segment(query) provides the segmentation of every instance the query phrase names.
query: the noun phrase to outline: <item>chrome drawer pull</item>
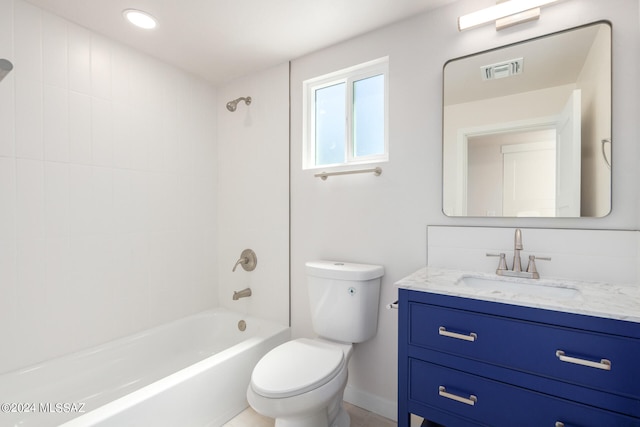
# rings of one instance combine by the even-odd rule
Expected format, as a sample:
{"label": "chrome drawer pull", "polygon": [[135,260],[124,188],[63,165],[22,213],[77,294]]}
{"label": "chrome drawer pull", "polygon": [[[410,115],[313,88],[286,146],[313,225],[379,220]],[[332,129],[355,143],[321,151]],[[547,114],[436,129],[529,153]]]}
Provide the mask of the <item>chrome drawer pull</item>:
{"label": "chrome drawer pull", "polygon": [[594,368],[605,370],[611,370],[611,362],[607,359],[603,359],[599,362],[595,362],[583,359],[567,356],[565,355],[564,351],[558,350],[557,349],[556,354],[560,361],[581,365]]}
{"label": "chrome drawer pull", "polygon": [[445,327],[441,326],[439,328],[439,335],[445,336],[449,337],[473,342],[477,339],[477,334],[472,332],[468,335],[461,334],[448,331],[447,331]]}
{"label": "chrome drawer pull", "polygon": [[472,406],[476,403],[478,399],[475,395],[470,395],[470,397],[468,398],[463,397],[452,394],[447,392],[445,387],[443,386],[439,386],[439,394],[440,396],[454,400],[458,402],[464,403]]}
{"label": "chrome drawer pull", "polygon": [[565,427],[565,424],[559,421],[558,420],[555,424],[555,427]]}

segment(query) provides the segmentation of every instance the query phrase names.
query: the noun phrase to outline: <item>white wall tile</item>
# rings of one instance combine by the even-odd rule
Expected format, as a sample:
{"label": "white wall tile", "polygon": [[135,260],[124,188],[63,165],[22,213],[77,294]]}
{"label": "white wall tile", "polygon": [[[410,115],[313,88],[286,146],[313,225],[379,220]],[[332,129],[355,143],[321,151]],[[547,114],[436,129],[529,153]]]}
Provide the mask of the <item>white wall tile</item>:
{"label": "white wall tile", "polygon": [[66,236],[59,237],[47,238],[45,244],[45,280],[47,288],[47,297],[52,304],[59,304],[69,297],[68,290],[68,283],[70,274],[74,261],[71,257],[70,250],[70,238]]}
{"label": "white wall tile", "polygon": [[45,234],[48,239],[53,238],[68,238],[70,230],[69,191],[69,167],[66,163],[49,162],[45,162],[44,167],[44,171],[45,177],[44,181],[45,201]]}
{"label": "white wall tile", "polygon": [[43,75],[45,85],[53,85],[62,88],[68,88],[68,54],[67,31],[67,22],[51,13],[43,12],[43,34],[42,38],[43,62]]}
{"label": "white wall tile", "polygon": [[14,25],[14,44],[19,47],[14,50],[15,58],[14,67],[20,71],[19,73],[25,80],[42,82],[43,69],[42,64],[42,13],[40,9],[22,0],[15,1]]}
{"label": "white wall tile", "polygon": [[91,34],[91,92],[92,96],[111,100],[112,85],[111,56],[111,44],[104,38],[95,34]]}
{"label": "white wall tile", "polygon": [[16,212],[17,234],[17,239],[44,239],[44,167],[43,162],[25,159],[17,159],[16,164]]}
{"label": "white wall tile", "polygon": [[91,166],[69,164],[69,211],[70,237],[80,237],[90,234],[94,232],[93,223],[93,209],[92,188],[91,184],[92,180],[91,174],[92,170]]}
{"label": "white wall tile", "polygon": [[115,102],[127,104],[131,102],[131,60],[132,52],[126,47],[118,45],[113,45],[111,51],[111,80],[112,100]]}
{"label": "white wall tile", "polygon": [[15,79],[15,148],[17,157],[36,159],[43,159],[44,153],[42,135],[43,107],[43,85],[41,80],[31,80],[25,75],[16,72]]}
{"label": "white wall tile", "polygon": [[16,229],[16,163],[15,159],[11,158],[0,157],[0,206],[2,207],[0,210],[0,240],[15,240],[17,236]]}
{"label": "white wall tile", "polygon": [[6,302],[4,304],[0,301],[0,306],[8,309],[7,305],[11,304],[11,298],[15,296],[15,292],[17,264],[17,249],[16,240],[0,238],[0,291],[4,297],[0,299]]}
{"label": "white wall tile", "polygon": [[[216,176],[211,176],[199,156],[207,152],[207,127],[197,126],[197,131],[188,135],[196,142],[193,148],[198,155],[193,163],[198,183],[210,179],[219,180],[220,186],[215,201],[207,198],[205,190],[196,185],[193,196],[198,205],[203,202],[216,212],[218,219],[217,239],[218,277],[218,299],[221,306],[235,310],[246,311],[258,317],[270,319],[283,324],[288,323],[289,303],[289,150],[288,127],[289,101],[288,97],[289,71],[287,64],[283,64],[248,77],[233,81],[221,88],[216,104],[217,116],[218,150],[209,154],[219,159]],[[241,270],[230,271],[244,248],[252,248],[258,256],[258,268],[249,274]],[[225,107],[226,101],[250,94],[255,101],[251,106],[240,105],[236,112],[231,113]],[[233,291],[251,287],[254,296],[238,301],[231,301]],[[191,123],[201,124],[211,119],[199,111],[180,109],[191,115]],[[207,102],[200,97],[204,91],[193,90],[189,95],[202,110]],[[193,221],[197,223],[205,220],[205,216],[196,215]],[[320,243],[316,240],[305,239],[314,247]],[[297,282],[304,289],[305,277]],[[304,301],[308,300],[305,290]],[[299,308],[304,306],[294,303]]]}
{"label": "white wall tile", "polygon": [[162,290],[166,290],[171,287],[171,283],[179,277],[178,271],[178,267],[175,261],[175,256],[178,251],[184,250],[184,248],[180,248],[180,235],[176,230],[169,232],[153,232],[149,234],[149,289],[152,294]]}
{"label": "white wall tile", "polygon": [[46,303],[45,262],[45,239],[36,239],[26,238],[17,240],[17,301],[20,308],[23,309],[28,306],[44,313],[46,312]]}
{"label": "white wall tile", "polygon": [[11,1],[0,2],[0,58],[5,58],[14,61],[13,48],[13,39],[14,3]]}
{"label": "white wall tile", "polygon": [[5,371],[6,367],[15,366],[19,363],[19,348],[10,344],[19,342],[20,335],[23,331],[19,330],[16,309],[16,272],[17,266],[16,262],[17,254],[16,241],[7,239],[0,238],[0,292],[2,296],[0,299],[0,311],[2,320],[0,323],[0,331],[4,342],[3,349],[0,353],[0,373]]}
{"label": "white wall tile", "polygon": [[[0,86],[0,292],[12,304],[8,308],[0,301],[1,324],[16,324],[11,335],[0,326],[0,332],[14,351],[4,351],[0,357],[0,373],[12,369],[96,344],[216,305],[217,291],[216,234],[215,128],[207,118],[215,117],[215,92],[208,84],[165,64],[41,10],[21,0],[9,1],[0,1],[0,25],[0,54],[26,70],[9,74]],[[181,139],[200,138],[197,144],[189,143],[189,159],[181,176],[177,173]],[[192,168],[197,157],[202,170],[197,175]],[[13,31],[14,18],[22,27]],[[200,119],[189,118],[196,111]],[[201,91],[193,96],[193,87]]]}
{"label": "white wall tile", "polygon": [[113,284],[116,289],[118,295],[128,296],[122,299],[132,299],[137,302],[146,297],[149,278],[149,245],[147,233],[123,233],[115,235],[114,242],[114,264],[118,266],[115,275]]}
{"label": "white wall tile", "polygon": [[[15,91],[15,84],[14,73],[12,72],[4,78],[0,85],[0,156],[6,156],[11,157],[15,156],[15,99],[14,95]],[[0,21],[0,26],[3,24]],[[10,58],[10,55],[5,56]]]}
{"label": "white wall tile", "polygon": [[149,180],[147,174],[140,171],[121,169],[115,169],[113,177],[113,206],[114,228],[117,233],[131,233],[147,231],[149,228],[149,217],[158,214],[149,209]]}
{"label": "white wall tile", "polygon": [[152,151],[157,155],[161,155],[163,148],[155,139],[155,129],[162,128],[162,118],[147,111],[143,111],[138,108],[128,104],[118,103],[114,103],[113,107],[114,111],[114,123],[113,146],[114,166],[122,168],[144,170],[148,170],[148,164],[149,152]]}
{"label": "white wall tile", "polygon": [[[11,156],[15,156],[14,126],[15,117],[14,82],[15,71],[5,77],[0,85],[0,156]],[[14,17],[14,5],[13,1],[2,1],[0,4],[0,58],[8,59],[15,65],[16,60],[13,47],[14,35],[13,27]]]}
{"label": "white wall tile", "polygon": [[113,136],[113,155],[114,167],[119,168],[130,169],[134,169],[134,163],[132,151],[132,146],[137,137],[133,132],[133,128],[135,121],[136,109],[130,105],[120,102],[113,102],[113,123],[114,127]]}
{"label": "white wall tile", "polygon": [[152,145],[147,147],[146,151],[147,165],[149,171],[165,171],[169,170],[168,165],[169,164],[168,153],[169,146],[168,141],[168,136],[166,130],[166,123],[169,118],[166,115],[166,109],[161,107],[154,107],[153,117],[158,118],[163,118],[161,122],[157,122],[152,126],[147,126],[147,141],[153,141]]}
{"label": "white wall tile", "polygon": [[93,228],[96,233],[112,235],[114,231],[114,219],[113,221],[114,205],[113,174],[113,170],[109,168],[93,167],[91,177],[92,206],[94,221]]}
{"label": "white wall tile", "polygon": [[91,35],[89,31],[76,25],[68,24],[68,52],[69,74],[69,89],[83,94],[90,95],[91,91]]}
{"label": "white wall tile", "polygon": [[113,166],[113,114],[111,102],[95,97],[91,97],[91,138],[92,164],[99,166],[103,166],[108,167]]}
{"label": "white wall tile", "polygon": [[68,91],[61,87],[45,84],[44,88],[43,107],[43,134],[44,160],[65,162],[69,162],[69,102]]}
{"label": "white wall tile", "polygon": [[81,164],[90,164],[92,159],[91,144],[91,100],[88,95],[75,92],[69,92],[69,160],[74,163]]}
{"label": "white wall tile", "polygon": [[45,281],[45,239],[18,239],[17,244],[17,277],[15,305],[18,320],[14,325],[20,336],[26,336],[30,338],[20,340],[20,348],[16,355],[22,364],[28,365],[37,361],[41,354],[47,350],[44,341],[46,333],[43,327],[50,321],[46,315],[48,302],[46,297],[47,293]]}
{"label": "white wall tile", "polygon": [[[178,214],[179,210],[178,203],[180,192],[177,174],[159,172],[149,174],[149,184],[147,189],[149,208],[147,218],[144,220],[148,223],[150,231],[158,232],[176,230],[178,229]],[[212,215],[210,218],[216,217]],[[211,186],[208,186],[209,191]]]}
{"label": "white wall tile", "polygon": [[195,222],[197,214],[194,208],[198,205],[196,190],[196,176],[192,174],[183,173],[185,174],[178,174],[178,194],[176,199],[178,211],[178,226],[180,230],[192,230],[199,227]]}

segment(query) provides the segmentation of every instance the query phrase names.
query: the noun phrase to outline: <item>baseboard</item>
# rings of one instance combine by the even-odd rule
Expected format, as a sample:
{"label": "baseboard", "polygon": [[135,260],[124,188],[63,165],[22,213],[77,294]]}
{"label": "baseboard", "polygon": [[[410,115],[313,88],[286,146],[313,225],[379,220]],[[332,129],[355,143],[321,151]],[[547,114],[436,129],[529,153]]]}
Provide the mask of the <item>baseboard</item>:
{"label": "baseboard", "polygon": [[355,388],[347,384],[344,394],[344,400],[352,404],[397,422],[397,402],[388,400],[364,391]]}

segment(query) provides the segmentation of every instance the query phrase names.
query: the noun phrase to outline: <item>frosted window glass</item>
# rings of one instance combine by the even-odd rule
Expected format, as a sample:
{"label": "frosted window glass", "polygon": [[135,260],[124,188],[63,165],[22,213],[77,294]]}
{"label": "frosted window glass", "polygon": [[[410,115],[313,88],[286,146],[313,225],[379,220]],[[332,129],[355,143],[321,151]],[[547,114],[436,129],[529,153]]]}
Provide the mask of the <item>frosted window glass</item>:
{"label": "frosted window glass", "polygon": [[353,82],[354,99],[353,112],[354,124],[353,129],[354,153],[354,157],[384,154],[384,121],[385,116],[384,93],[384,74],[371,77]]}
{"label": "frosted window glass", "polygon": [[315,117],[316,165],[323,165],[341,163],[345,161],[345,92],[346,83],[340,83],[335,85],[322,88],[315,91],[316,116]]}

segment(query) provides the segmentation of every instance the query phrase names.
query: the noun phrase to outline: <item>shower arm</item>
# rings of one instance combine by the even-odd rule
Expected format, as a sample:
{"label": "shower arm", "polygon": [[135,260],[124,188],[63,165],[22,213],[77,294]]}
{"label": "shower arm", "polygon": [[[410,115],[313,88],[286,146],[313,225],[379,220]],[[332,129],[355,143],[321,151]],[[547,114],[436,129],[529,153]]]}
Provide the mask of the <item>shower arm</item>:
{"label": "shower arm", "polygon": [[253,99],[249,96],[245,97],[240,97],[234,100],[230,101],[226,104],[226,108],[230,111],[232,112],[236,111],[237,105],[240,101],[244,101],[247,106],[251,104],[252,100]]}

